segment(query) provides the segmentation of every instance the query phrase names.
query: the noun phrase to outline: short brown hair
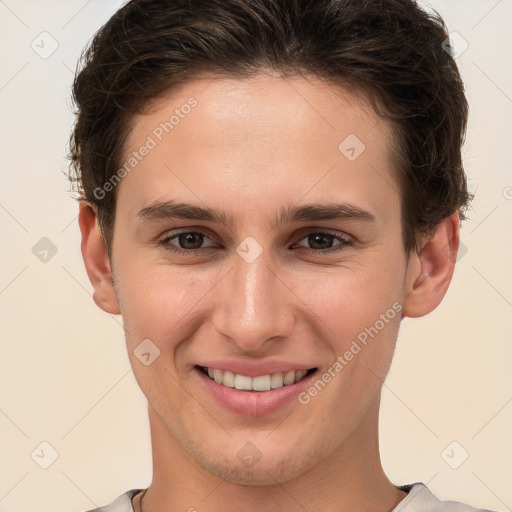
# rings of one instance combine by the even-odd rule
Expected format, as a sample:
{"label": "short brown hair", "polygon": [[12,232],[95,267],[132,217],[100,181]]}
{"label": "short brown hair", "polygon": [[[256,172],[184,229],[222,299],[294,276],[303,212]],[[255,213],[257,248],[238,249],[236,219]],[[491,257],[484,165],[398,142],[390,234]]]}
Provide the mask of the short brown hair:
{"label": "short brown hair", "polygon": [[224,0],[130,0],[96,34],[82,55],[73,86],[73,99],[77,108],[75,124],[70,139],[70,179],[81,199],[97,206],[99,224],[110,251],[115,217],[115,192],[98,198],[94,191],[102,187],[119,170],[133,115],[144,112],[145,103],[175,85],[205,72],[238,77],[250,76],[264,69],[276,70],[284,75],[307,74],[366,93],[378,115],[391,120],[394,129],[396,173],[402,197],[402,227],[405,251],[417,249],[419,236],[429,234],[442,219],[457,211],[461,220],[472,196],[468,191],[461,154],[467,124],[468,106],[457,64],[445,45],[449,34],[438,12],[426,12],[413,0]]}

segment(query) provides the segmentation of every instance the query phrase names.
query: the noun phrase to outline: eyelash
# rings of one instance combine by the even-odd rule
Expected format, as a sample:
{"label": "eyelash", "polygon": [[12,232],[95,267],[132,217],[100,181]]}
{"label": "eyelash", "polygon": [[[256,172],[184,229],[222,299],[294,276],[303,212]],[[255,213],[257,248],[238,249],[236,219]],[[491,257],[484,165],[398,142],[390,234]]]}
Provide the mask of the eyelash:
{"label": "eyelash", "polygon": [[[213,248],[197,249],[183,249],[172,244],[170,244],[170,241],[184,234],[200,234],[206,237],[210,238],[208,234],[202,231],[183,231],[173,234],[165,233],[158,241],[165,249],[178,254],[189,255],[200,255],[208,251]],[[339,252],[343,250],[347,247],[353,245],[353,242],[347,238],[322,231],[310,231],[295,240],[294,244],[311,235],[324,235],[332,238],[340,243],[335,248],[322,250],[323,249],[310,249],[303,247],[302,248],[306,254],[311,254],[315,255],[324,254],[331,254]]]}

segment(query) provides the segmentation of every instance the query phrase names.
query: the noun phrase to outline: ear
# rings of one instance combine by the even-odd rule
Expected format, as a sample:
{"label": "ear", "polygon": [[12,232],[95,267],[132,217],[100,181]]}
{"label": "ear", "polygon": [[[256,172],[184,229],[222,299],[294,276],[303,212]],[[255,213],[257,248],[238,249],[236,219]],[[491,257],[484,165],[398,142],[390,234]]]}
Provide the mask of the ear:
{"label": "ear", "polygon": [[93,287],[93,298],[96,305],[106,312],[112,314],[121,314],[116,294],[107,250],[105,241],[100,231],[97,219],[95,208],[89,203],[82,201],[79,207],[79,213],[78,218],[82,237],[81,246],[81,250],[87,273]]}
{"label": "ear", "polygon": [[433,311],[440,303],[444,297],[453,276],[459,244],[460,231],[459,227],[460,223],[458,212],[454,213],[440,222],[432,235],[423,239],[418,250],[410,255],[407,274],[405,295],[403,305],[403,317],[421,317]]}

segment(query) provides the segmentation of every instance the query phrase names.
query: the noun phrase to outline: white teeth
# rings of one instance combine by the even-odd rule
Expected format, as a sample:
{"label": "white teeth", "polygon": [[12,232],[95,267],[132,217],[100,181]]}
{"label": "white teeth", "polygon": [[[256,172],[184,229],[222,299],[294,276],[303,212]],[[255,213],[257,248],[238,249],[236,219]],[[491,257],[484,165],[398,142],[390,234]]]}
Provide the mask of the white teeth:
{"label": "white teeth", "polygon": [[214,380],[219,383],[223,383],[223,374],[221,370],[215,369],[214,370]]}
{"label": "white teeth", "polygon": [[260,376],[252,378],[252,389],[256,391],[263,391],[270,390],[271,386],[270,385],[270,375],[263,375],[265,376]]}
{"label": "white teeth", "polygon": [[284,383],[283,381],[283,377],[282,373],[276,373],[271,376],[270,383],[270,387],[273,389],[283,387]]}
{"label": "white teeth", "polygon": [[241,390],[252,390],[252,381],[251,377],[246,376],[237,374],[235,375],[234,384],[236,389]]}
{"label": "white teeth", "polygon": [[307,371],[308,370],[299,370],[295,372],[295,382],[297,382],[300,380],[306,375]]}
{"label": "white teeth", "polygon": [[231,388],[235,388],[239,390],[267,391],[271,389],[277,389],[287,385],[290,385],[301,380],[306,375],[307,370],[290,371],[285,374],[279,373],[263,375],[252,378],[247,376],[217,369],[207,368],[207,375],[218,383]]}
{"label": "white teeth", "polygon": [[235,386],[235,374],[229,371],[225,371],[224,373],[224,377],[223,382],[224,386],[234,388]]}
{"label": "white teeth", "polygon": [[290,371],[285,375],[283,380],[284,384],[285,385],[289,385],[295,382],[295,371]]}

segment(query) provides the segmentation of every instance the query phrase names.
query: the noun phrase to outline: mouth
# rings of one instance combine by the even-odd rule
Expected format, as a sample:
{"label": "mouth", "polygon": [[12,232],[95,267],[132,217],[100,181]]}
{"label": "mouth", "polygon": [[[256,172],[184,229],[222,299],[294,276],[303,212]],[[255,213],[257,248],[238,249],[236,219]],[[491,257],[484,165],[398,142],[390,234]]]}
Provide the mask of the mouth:
{"label": "mouth", "polygon": [[270,374],[266,374],[253,377],[219,369],[196,365],[197,369],[205,374],[210,379],[227,388],[233,388],[240,391],[255,392],[263,392],[281,388],[292,385],[299,382],[303,379],[316,372],[318,368],[313,368],[306,370],[294,370],[286,372],[279,372]]}

